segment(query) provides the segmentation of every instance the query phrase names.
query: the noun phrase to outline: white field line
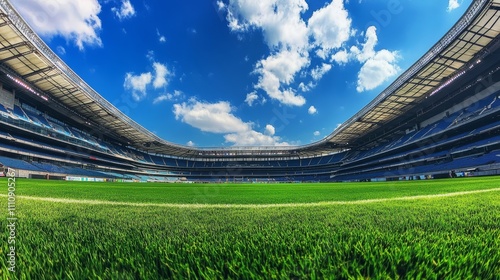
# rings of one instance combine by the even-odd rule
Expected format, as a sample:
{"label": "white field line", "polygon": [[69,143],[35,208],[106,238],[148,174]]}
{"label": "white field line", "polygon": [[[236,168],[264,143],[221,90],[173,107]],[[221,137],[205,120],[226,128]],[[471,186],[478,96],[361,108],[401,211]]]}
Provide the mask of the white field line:
{"label": "white field line", "polygon": [[[22,196],[16,196],[16,198],[29,200],[53,202],[59,203],[78,204],[101,205],[127,206],[144,207],[159,207],[182,208],[261,208],[284,207],[310,207],[334,205],[345,205],[366,204],[393,201],[402,201],[448,197],[458,196],[481,193],[500,191],[500,188],[488,189],[467,191],[446,193],[438,194],[409,196],[388,198],[370,199],[347,201],[325,201],[321,202],[299,203],[267,204],[189,204],[183,203],[179,204],[173,203],[145,203],[123,202],[100,200],[74,199],[62,198],[44,197]],[[4,194],[0,194],[1,197],[8,197]]]}

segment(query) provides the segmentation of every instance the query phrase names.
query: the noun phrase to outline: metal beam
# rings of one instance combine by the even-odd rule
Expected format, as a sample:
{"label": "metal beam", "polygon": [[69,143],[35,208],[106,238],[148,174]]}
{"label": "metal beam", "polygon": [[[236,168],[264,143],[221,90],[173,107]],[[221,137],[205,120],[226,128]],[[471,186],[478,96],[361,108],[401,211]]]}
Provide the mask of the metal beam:
{"label": "metal beam", "polygon": [[403,102],[396,100],[392,100],[389,102],[398,104],[403,105],[412,105],[419,104],[412,101],[408,102]]}
{"label": "metal beam", "polygon": [[50,66],[48,66],[48,67],[37,70],[22,76],[25,79],[31,76],[39,74],[53,70],[56,67]]}
{"label": "metal beam", "polygon": [[9,50],[24,46],[28,46],[28,43],[25,41],[21,41],[23,42],[20,42],[0,48],[0,52],[6,51],[10,51]]}
{"label": "metal beam", "polygon": [[30,50],[25,52],[14,55],[10,57],[5,58],[1,60],[0,59],[0,64],[10,60],[13,59],[25,56],[26,55],[33,53],[34,51],[35,50],[31,49]]}
{"label": "metal beam", "polygon": [[378,122],[363,120],[364,119],[360,119],[359,121],[358,119],[358,122],[371,124],[378,125],[379,123]]}
{"label": "metal beam", "polygon": [[54,74],[41,77],[37,79],[33,80],[32,80],[29,82],[35,84],[41,81],[49,79],[58,75],[60,75],[60,73],[54,73]]}
{"label": "metal beam", "polygon": [[[455,62],[459,62],[463,64],[465,64],[468,62],[459,59],[448,57],[450,56],[440,55],[438,56],[441,58],[443,58],[447,60],[451,60]],[[447,66],[449,65],[445,64],[437,63],[442,65],[447,65]],[[452,68],[452,69],[457,70],[459,69]],[[434,62],[436,63],[438,62]]]}

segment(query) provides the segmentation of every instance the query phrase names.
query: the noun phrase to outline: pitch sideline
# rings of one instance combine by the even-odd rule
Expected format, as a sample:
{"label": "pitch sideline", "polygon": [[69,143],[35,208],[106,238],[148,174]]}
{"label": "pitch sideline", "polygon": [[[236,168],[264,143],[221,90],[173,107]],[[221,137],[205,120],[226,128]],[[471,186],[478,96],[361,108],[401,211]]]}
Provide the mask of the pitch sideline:
{"label": "pitch sideline", "polygon": [[[178,204],[174,203],[145,203],[123,202],[100,200],[83,200],[63,198],[44,197],[22,196],[17,196],[15,198],[39,201],[74,204],[105,205],[122,206],[151,207],[189,208],[268,208],[291,207],[310,207],[334,205],[343,205],[366,204],[393,201],[399,201],[425,199],[444,197],[449,197],[488,192],[500,191],[500,188],[491,188],[493,189],[488,189],[447,193],[428,195],[424,195],[408,196],[388,198],[370,199],[347,201],[325,201],[321,202],[299,203],[267,204],[190,204],[182,203]],[[1,197],[8,197],[4,194],[0,194]]]}

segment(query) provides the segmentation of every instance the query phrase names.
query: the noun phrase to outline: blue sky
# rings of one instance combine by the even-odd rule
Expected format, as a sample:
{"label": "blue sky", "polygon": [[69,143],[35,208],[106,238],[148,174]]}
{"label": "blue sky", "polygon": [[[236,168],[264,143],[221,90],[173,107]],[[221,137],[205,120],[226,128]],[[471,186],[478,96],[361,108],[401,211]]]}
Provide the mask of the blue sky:
{"label": "blue sky", "polygon": [[419,58],[452,27],[469,5],[471,1],[363,0],[307,1],[303,0],[187,0],[179,1],[127,0],[81,1],[11,0],[16,8],[40,36],[76,73],[105,98],[135,121],[167,141],[197,147],[221,146],[302,145],[320,140],[362,108]]}

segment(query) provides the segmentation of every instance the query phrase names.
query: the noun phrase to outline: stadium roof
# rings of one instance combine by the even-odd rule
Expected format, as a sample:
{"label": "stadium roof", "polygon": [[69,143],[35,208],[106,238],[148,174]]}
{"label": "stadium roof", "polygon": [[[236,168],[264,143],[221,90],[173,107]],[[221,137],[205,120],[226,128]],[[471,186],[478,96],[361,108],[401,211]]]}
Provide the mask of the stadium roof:
{"label": "stadium roof", "polygon": [[225,155],[260,156],[286,156],[293,155],[306,156],[332,153],[338,149],[347,148],[356,139],[371,132],[403,114],[418,104],[422,99],[439,91],[475,64],[488,53],[489,46],[498,45],[500,0],[484,0],[474,1],[462,17],[429,51],[365,107],[322,140],[308,145],[284,147],[251,147],[195,148],[171,143],[160,138],[131,119],[106,100],[68,67],[37,35],[17,12],[7,0],[0,0],[0,69],[17,82],[23,85],[50,108],[52,99],[63,105],[74,120],[84,125],[97,135],[106,135],[137,149],[153,153],[184,157],[216,156]]}

